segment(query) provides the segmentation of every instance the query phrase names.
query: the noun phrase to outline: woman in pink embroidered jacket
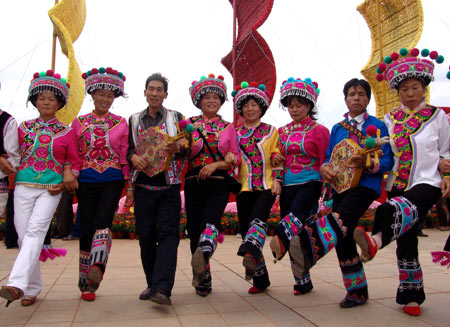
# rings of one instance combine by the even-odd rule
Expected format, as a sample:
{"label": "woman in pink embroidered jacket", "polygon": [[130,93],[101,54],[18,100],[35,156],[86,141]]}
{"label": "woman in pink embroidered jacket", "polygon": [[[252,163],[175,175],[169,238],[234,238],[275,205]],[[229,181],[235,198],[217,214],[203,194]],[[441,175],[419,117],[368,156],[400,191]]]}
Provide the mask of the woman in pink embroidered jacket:
{"label": "woman in pink embroidered jacket", "polygon": [[192,284],[195,288],[198,295],[207,296],[211,291],[211,277],[209,265],[209,261],[217,246],[221,217],[227,204],[230,191],[239,192],[240,184],[234,189],[229,188],[233,185],[233,181],[237,183],[233,170],[240,161],[240,157],[238,149],[236,131],[232,124],[223,120],[217,113],[226,99],[226,86],[221,75],[216,78],[212,74],[197,82],[193,82],[190,92],[192,100],[195,106],[202,110],[202,115],[189,118],[195,129],[192,135],[191,151],[185,181],[185,199],[187,219],[187,228],[191,243],[193,278]]}
{"label": "woman in pink embroidered jacket", "polygon": [[[294,243],[293,239],[302,229],[306,220],[317,208],[322,186],[322,178],[320,172],[320,168],[326,157],[330,134],[327,128],[316,122],[316,104],[319,93],[318,85],[309,78],[302,79],[295,79],[291,77],[282,84],[280,91],[280,103],[287,108],[293,121],[285,126],[279,128],[279,145],[284,163],[282,174],[283,185],[280,200],[280,211],[282,219],[275,231],[275,235],[270,244],[275,258],[280,260],[288,250],[291,256],[290,248]],[[291,260],[295,283],[294,288],[294,295],[300,295],[310,292],[313,287],[310,276],[309,271],[299,272],[296,268],[296,262]]]}
{"label": "woman in pink embroidered jacket", "polygon": [[78,146],[83,162],[79,180],[80,185],[77,192],[81,234],[80,240],[79,287],[82,293],[82,299],[88,301],[95,301],[95,292],[98,288],[105,271],[111,244],[111,227],[114,216],[124,185],[124,180],[128,180],[129,168],[126,156],[128,148],[128,127],[126,119],[108,111],[116,98],[124,95],[124,75],[110,68],[95,68],[84,74],[86,92],[92,96],[94,108],[91,113],[78,117],[74,121],[72,126],[76,133],[78,141]]}
{"label": "woman in pink embroidered jacket", "polygon": [[40,271],[39,258],[44,239],[64,188],[73,193],[78,186],[77,177],[82,164],[76,148],[76,139],[73,130],[65,124],[58,121],[55,114],[66,104],[69,94],[69,86],[60,75],[48,70],[47,72],[35,73],[29,89],[29,95],[28,100],[38,109],[40,116],[35,119],[23,122],[18,128],[20,154],[21,158],[15,181],[14,205],[16,209],[14,218],[14,222],[18,237],[18,242],[20,250],[10,274],[7,286],[3,286],[0,291],[0,296],[7,300],[7,307],[11,301],[22,298],[21,303],[24,306],[32,305],[42,290],[42,283]]}

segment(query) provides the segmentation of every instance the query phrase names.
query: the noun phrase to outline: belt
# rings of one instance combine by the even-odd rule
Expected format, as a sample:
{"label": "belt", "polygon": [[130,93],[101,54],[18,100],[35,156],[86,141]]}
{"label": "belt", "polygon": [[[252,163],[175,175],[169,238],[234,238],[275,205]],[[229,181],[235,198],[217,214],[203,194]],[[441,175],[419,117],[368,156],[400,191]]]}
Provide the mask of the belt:
{"label": "belt", "polygon": [[[192,180],[196,180],[197,182],[197,183],[201,180],[205,180],[203,179],[199,179],[201,178],[197,175],[193,175],[191,176],[185,177],[185,181]],[[210,176],[206,178],[209,179],[214,179],[223,180],[226,178],[223,176]]]}

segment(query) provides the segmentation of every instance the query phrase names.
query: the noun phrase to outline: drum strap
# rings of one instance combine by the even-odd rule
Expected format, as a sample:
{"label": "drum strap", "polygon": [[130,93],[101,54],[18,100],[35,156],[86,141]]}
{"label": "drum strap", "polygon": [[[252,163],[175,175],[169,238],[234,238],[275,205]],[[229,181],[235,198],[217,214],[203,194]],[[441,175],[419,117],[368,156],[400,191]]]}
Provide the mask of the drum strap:
{"label": "drum strap", "polygon": [[350,124],[345,120],[342,121],[338,123],[345,129],[351,133],[357,136],[361,141],[365,139],[366,137],[360,130]]}

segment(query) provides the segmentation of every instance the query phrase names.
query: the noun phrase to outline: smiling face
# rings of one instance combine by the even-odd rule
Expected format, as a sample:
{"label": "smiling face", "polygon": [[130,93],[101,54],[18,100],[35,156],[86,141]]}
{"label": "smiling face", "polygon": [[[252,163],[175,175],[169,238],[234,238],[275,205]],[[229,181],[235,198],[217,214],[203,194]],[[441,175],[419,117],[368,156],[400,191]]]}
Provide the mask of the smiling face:
{"label": "smiling face", "polygon": [[152,109],[155,111],[159,110],[164,100],[167,98],[168,94],[165,90],[164,88],[164,84],[160,81],[156,80],[151,80],[147,85],[147,87],[144,92],[144,96],[145,96],[150,109]]}
{"label": "smiling face", "polygon": [[262,111],[261,106],[252,98],[250,98],[244,105],[242,108],[242,115],[244,119],[246,124],[253,125],[259,123]]}
{"label": "smiling face", "polygon": [[200,107],[202,111],[204,116],[209,119],[215,118],[222,104],[220,97],[217,93],[213,92],[209,92],[205,94],[201,97],[200,103]]}
{"label": "smiling face", "polygon": [[420,105],[424,98],[425,94],[425,88],[420,80],[414,78],[410,78],[401,82],[399,86],[398,93],[400,97],[402,104],[406,106],[410,109],[414,109]]}
{"label": "smiling face", "polygon": [[111,90],[99,89],[94,92],[91,94],[94,104],[94,113],[98,116],[100,117],[104,115],[108,112],[112,105],[115,99],[115,93]]}
{"label": "smiling face", "polygon": [[40,114],[40,117],[45,121],[47,121],[55,117],[57,110],[61,107],[61,103],[59,102],[53,92],[46,91],[37,95],[37,98],[35,104]]}
{"label": "smiling face", "polygon": [[288,104],[288,111],[292,119],[295,123],[299,123],[301,121],[306,117],[307,117],[311,109],[311,105],[307,100],[301,101],[295,96],[293,96]]}
{"label": "smiling face", "polygon": [[349,115],[353,118],[359,115],[365,111],[367,106],[369,102],[369,99],[364,88],[359,85],[355,86],[351,86],[348,90],[347,95],[345,99],[346,104],[349,111]]}

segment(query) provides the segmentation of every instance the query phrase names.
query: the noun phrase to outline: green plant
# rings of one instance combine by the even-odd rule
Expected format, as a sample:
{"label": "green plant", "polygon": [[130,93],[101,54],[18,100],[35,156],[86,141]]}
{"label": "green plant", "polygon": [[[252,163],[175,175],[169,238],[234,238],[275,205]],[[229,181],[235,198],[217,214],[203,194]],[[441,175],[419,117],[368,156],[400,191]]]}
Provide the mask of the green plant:
{"label": "green plant", "polygon": [[0,220],[0,233],[6,233],[6,222],[4,220]]}

